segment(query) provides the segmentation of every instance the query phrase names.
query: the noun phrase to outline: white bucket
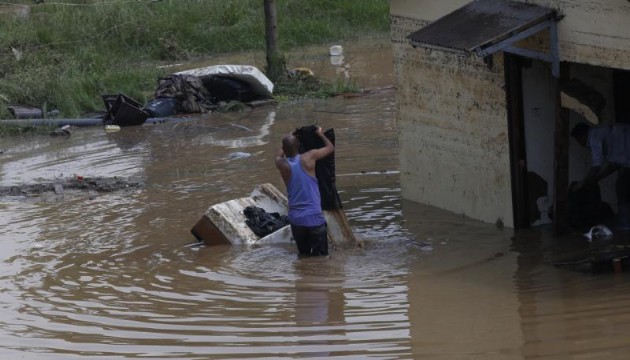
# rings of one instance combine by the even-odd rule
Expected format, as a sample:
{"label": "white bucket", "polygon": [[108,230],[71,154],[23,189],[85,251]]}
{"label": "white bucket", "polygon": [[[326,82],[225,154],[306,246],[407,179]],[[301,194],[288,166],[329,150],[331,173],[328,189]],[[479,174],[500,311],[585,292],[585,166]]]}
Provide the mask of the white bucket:
{"label": "white bucket", "polygon": [[331,56],[339,56],[343,54],[343,47],[340,45],[334,45],[330,47],[329,52]]}

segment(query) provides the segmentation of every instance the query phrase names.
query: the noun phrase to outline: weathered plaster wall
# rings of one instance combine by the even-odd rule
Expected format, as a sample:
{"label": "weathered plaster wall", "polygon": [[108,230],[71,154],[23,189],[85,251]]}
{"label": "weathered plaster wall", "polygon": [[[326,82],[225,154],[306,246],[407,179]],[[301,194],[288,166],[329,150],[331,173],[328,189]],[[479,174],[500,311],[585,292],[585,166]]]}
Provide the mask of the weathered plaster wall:
{"label": "weathered plaster wall", "polygon": [[502,56],[496,56],[491,67],[478,58],[468,58],[437,51],[411,47],[406,38],[408,34],[426,24],[426,21],[412,19],[405,17],[392,16],[392,34],[395,58],[394,62],[398,81],[397,114],[399,133],[402,194],[404,198],[432,205],[488,222],[494,222],[500,219],[507,226],[513,225],[507,126]]}
{"label": "weathered plaster wall", "polygon": [[564,17],[558,24],[560,54],[561,60],[572,62],[624,69],[630,69],[630,2],[626,0],[533,0],[528,2],[557,9]]}

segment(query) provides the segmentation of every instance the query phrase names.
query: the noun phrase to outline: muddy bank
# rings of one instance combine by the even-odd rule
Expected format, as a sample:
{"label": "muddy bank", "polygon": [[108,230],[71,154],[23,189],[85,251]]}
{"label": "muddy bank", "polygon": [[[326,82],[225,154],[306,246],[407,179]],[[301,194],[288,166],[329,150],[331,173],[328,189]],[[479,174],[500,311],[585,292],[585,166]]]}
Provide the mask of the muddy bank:
{"label": "muddy bank", "polygon": [[52,181],[38,183],[0,187],[0,197],[33,197],[48,194],[62,195],[66,190],[70,190],[101,193],[102,192],[111,192],[142,188],[144,187],[144,183],[141,179],[135,178],[109,177],[77,177],[73,178],[59,179]]}

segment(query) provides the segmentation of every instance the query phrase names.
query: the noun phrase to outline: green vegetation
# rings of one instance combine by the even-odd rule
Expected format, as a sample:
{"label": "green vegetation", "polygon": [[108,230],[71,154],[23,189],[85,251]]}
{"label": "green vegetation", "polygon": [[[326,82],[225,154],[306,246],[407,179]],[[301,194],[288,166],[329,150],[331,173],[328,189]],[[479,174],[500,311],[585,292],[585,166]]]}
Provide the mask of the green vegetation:
{"label": "green vegetation", "polygon": [[30,135],[35,135],[48,134],[55,130],[58,127],[47,125],[40,126],[32,125],[5,125],[0,127],[0,137],[7,136]]}
{"label": "green vegetation", "polygon": [[293,76],[289,75],[284,77],[279,78],[275,84],[274,92],[278,95],[290,98],[323,98],[332,96],[343,93],[358,91],[358,86],[350,79],[341,79],[331,82],[324,82],[313,76],[307,76],[301,75]]}
{"label": "green vegetation", "polygon": [[[207,57],[214,54],[247,51],[263,51],[265,46],[263,1],[259,0],[59,0],[53,1],[12,0],[0,2],[0,118],[6,118],[5,105],[9,103],[59,109],[63,117],[75,117],[85,112],[102,110],[101,94],[122,92],[141,101],[147,101],[153,94],[159,77],[167,74],[167,70],[159,69],[157,65]],[[368,33],[384,33],[389,29],[388,0],[277,0],[279,44],[281,50],[286,51],[297,46],[349,39]],[[281,96],[324,96],[353,89],[351,82],[328,84],[287,77],[278,81],[278,92]]]}

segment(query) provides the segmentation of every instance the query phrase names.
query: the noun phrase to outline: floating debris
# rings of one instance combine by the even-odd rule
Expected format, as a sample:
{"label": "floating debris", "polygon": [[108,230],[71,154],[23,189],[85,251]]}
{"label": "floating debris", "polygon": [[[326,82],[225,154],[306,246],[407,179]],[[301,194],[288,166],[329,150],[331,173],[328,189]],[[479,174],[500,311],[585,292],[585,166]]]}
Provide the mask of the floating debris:
{"label": "floating debris", "polygon": [[116,132],[121,130],[120,126],[118,125],[105,125],[105,132]]}
{"label": "floating debris", "polygon": [[243,152],[233,152],[228,155],[228,159],[232,160],[237,159],[241,159],[251,157],[252,155],[251,153]]}
{"label": "floating debris", "polygon": [[594,240],[609,240],[612,238],[613,234],[611,230],[607,227],[604,225],[596,225],[591,228],[588,232],[583,235],[591,242]]}
{"label": "floating debris", "polygon": [[64,189],[62,184],[58,183],[55,183],[54,186],[54,190],[55,194],[60,195],[62,195],[64,193]]}
{"label": "floating debris", "polygon": [[65,125],[55,130],[50,133],[50,135],[55,136],[67,136],[71,135],[71,125]]}
{"label": "floating debris", "polygon": [[130,179],[118,177],[89,177],[77,176],[63,180],[56,180],[53,182],[10,186],[0,187],[0,197],[15,196],[36,196],[48,193],[62,194],[67,190],[83,190],[101,192],[111,192],[145,187],[143,181],[136,179]]}

